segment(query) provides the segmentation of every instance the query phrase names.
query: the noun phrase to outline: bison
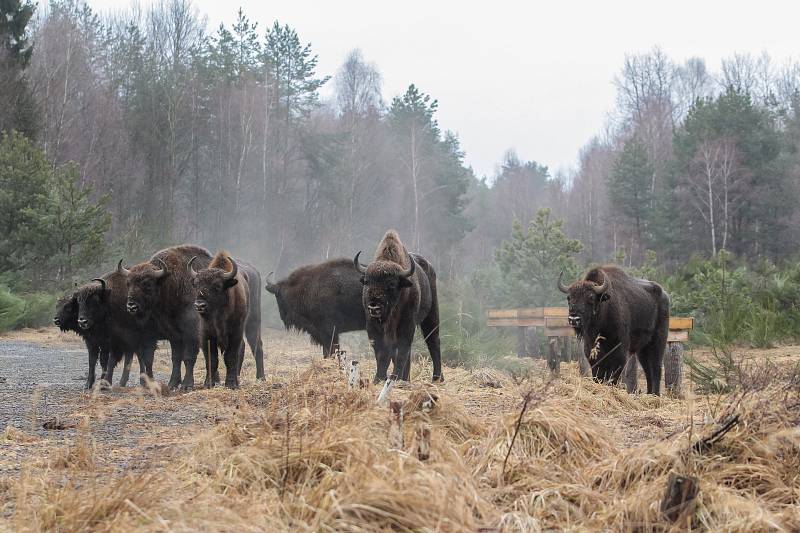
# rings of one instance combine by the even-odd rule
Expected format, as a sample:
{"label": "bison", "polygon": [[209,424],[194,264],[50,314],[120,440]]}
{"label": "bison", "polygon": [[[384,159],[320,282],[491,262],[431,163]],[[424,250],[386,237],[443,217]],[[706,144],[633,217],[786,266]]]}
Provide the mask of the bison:
{"label": "bison", "polygon": [[[196,256],[194,265],[206,269],[212,257],[206,249],[193,245],[181,245],[162,250],[153,255],[148,262],[138,264],[128,269],[123,267],[121,260],[116,271],[126,278],[128,288],[126,303],[127,312],[134,316],[141,330],[155,338],[169,340],[172,354],[172,371],[169,383],[170,389],[191,390],[194,386],[193,372],[200,346],[199,318],[194,306],[194,292],[191,274],[188,267],[189,260]],[[185,376],[181,379],[181,362],[185,365]]]}
{"label": "bison", "polygon": [[359,262],[359,251],[353,259],[354,266],[362,275],[362,302],[366,316],[366,329],[376,357],[377,369],[374,380],[378,382],[386,379],[389,362],[393,362],[393,372],[402,380],[409,380],[411,363],[410,356],[411,346],[417,324],[422,329],[433,363],[433,381],[443,381],[439,337],[439,319],[435,272],[431,265],[422,257],[407,252],[395,230],[389,230],[384,236],[378,247],[374,260],[366,267]]}
{"label": "bison", "polygon": [[134,318],[126,310],[127,285],[124,277],[115,271],[105,275],[101,278],[96,278],[79,293],[77,298],[79,313],[78,321],[82,330],[106,336],[109,349],[108,362],[105,369],[104,378],[108,383],[112,383],[114,369],[119,361],[124,356],[125,362],[120,382],[121,387],[127,384],[132,356],[135,352],[139,363],[140,375],[145,374],[152,378],[152,364],[157,341],[152,333],[141,329]]}
{"label": "bison", "polygon": [[[219,251],[205,270],[195,271],[193,265],[196,258],[192,258],[188,264],[196,296],[194,306],[201,318],[201,338],[210,340],[222,349],[226,367],[225,387],[238,388],[238,379],[244,351],[244,338],[246,338],[255,357],[257,379],[265,379],[263,356],[263,345],[260,333],[261,327],[260,312],[260,274],[255,268],[244,262],[239,263],[228,256],[226,252]],[[219,382],[217,350],[212,348],[206,359],[207,371],[206,386],[210,387]]]}
{"label": "bison", "polygon": [[87,286],[77,287],[70,293],[57,300],[54,323],[62,331],[71,331],[77,334],[83,339],[86,346],[89,358],[89,365],[85,389],[91,389],[96,379],[96,366],[99,359],[103,376],[105,374],[109,349],[106,335],[96,330],[90,331],[82,328],[79,319],[79,309],[78,296]]}
{"label": "bison", "polygon": [[286,278],[275,283],[267,281],[265,289],[275,296],[281,319],[287,330],[294,329],[308,333],[314,343],[321,346],[324,358],[330,356],[333,347],[339,344],[339,333],[366,330],[366,321],[362,299],[361,275],[353,267],[353,261],[342,258],[297,268]]}
{"label": "bison", "polygon": [[569,310],[568,320],[579,338],[583,338],[585,353],[591,364],[593,377],[600,381],[616,383],[625,365],[627,356],[635,353],[645,372],[648,393],[658,395],[660,391],[661,368],[668,337],[670,300],[666,292],[656,283],[642,279],[632,278],[616,266],[605,266],[592,269],[582,279],[569,286],[562,284],[563,271],[558,280],[558,288],[567,295]]}

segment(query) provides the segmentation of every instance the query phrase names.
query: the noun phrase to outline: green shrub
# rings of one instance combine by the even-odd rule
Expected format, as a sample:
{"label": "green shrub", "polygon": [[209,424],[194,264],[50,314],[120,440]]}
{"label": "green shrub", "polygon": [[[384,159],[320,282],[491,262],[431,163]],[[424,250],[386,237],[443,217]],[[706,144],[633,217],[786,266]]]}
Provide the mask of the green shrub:
{"label": "green shrub", "polygon": [[25,301],[17,295],[12,294],[8,288],[0,286],[0,332],[4,332],[15,328],[25,313]]}
{"label": "green shrub", "polygon": [[38,327],[46,325],[51,322],[57,297],[46,293],[35,293],[23,295],[15,295],[6,287],[0,286],[0,332],[26,327]]}

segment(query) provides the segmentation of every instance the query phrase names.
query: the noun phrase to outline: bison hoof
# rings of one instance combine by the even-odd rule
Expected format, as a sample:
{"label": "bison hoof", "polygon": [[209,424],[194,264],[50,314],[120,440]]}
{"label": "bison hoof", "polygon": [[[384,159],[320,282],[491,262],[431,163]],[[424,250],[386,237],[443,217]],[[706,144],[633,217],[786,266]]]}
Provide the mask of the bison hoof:
{"label": "bison hoof", "polygon": [[226,388],[234,390],[239,388],[239,386],[238,382],[226,382],[225,385]]}
{"label": "bison hoof", "polygon": [[436,383],[436,382],[440,383],[444,383],[446,381],[445,380],[442,374],[438,375],[433,375],[432,382]]}

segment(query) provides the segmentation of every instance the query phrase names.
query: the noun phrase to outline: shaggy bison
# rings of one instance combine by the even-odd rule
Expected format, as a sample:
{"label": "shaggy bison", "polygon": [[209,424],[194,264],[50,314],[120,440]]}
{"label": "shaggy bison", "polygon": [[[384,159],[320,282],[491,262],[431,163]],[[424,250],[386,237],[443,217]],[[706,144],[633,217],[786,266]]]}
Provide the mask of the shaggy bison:
{"label": "shaggy bison", "polygon": [[393,361],[393,372],[402,380],[409,380],[411,363],[410,356],[411,346],[417,324],[422,329],[433,363],[433,381],[443,380],[439,340],[439,318],[435,271],[422,256],[409,254],[394,230],[389,230],[384,236],[378,247],[374,260],[367,267],[359,263],[360,251],[353,259],[354,266],[362,275],[362,302],[367,318],[367,332],[376,355],[377,369],[374,381],[386,380],[389,362]]}
{"label": "shaggy bison", "polygon": [[109,349],[108,361],[103,377],[108,383],[112,383],[114,369],[124,355],[125,362],[120,382],[121,387],[127,384],[132,356],[135,352],[138,359],[140,374],[146,374],[152,378],[152,363],[157,341],[153,334],[142,330],[126,309],[127,284],[125,278],[115,270],[100,278],[92,279],[93,283],[87,285],[77,294],[78,310],[78,322],[82,330],[106,336]]}
{"label": "shaggy bison", "polygon": [[592,372],[595,379],[616,383],[625,365],[628,353],[635,353],[645,372],[648,393],[659,395],[662,361],[667,342],[669,323],[669,297],[659,284],[649,281],[630,277],[615,265],[591,269],[585,277],[569,286],[564,286],[559,275],[558,288],[567,295],[569,310],[569,322],[583,342],[586,355],[592,366]]}
{"label": "shaggy bison", "polygon": [[[126,279],[128,288],[126,304],[127,312],[134,316],[140,329],[155,338],[170,340],[172,356],[172,371],[169,383],[171,389],[191,390],[194,386],[193,371],[200,345],[199,318],[194,306],[194,291],[188,263],[195,256],[195,267],[206,268],[212,257],[206,249],[193,245],[181,245],[162,250],[153,255],[149,262],[141,263],[128,269],[124,268],[121,260],[117,270]],[[181,361],[185,366],[185,375],[181,381]]]}
{"label": "shaggy bison", "polygon": [[103,375],[105,374],[109,349],[107,335],[97,329],[93,330],[82,328],[79,322],[79,309],[78,296],[88,287],[84,285],[76,288],[70,293],[59,299],[56,304],[56,312],[54,318],[54,323],[62,331],[71,331],[77,334],[83,339],[87,349],[89,366],[85,388],[90,390],[96,379],[96,366],[99,359]]}
{"label": "shaggy bison", "polygon": [[[238,388],[238,378],[244,351],[245,336],[256,359],[257,379],[264,379],[263,346],[260,334],[260,275],[254,267],[245,263],[240,265],[225,252],[219,251],[205,270],[195,271],[193,265],[196,258],[192,258],[188,264],[196,296],[194,306],[201,318],[201,339],[212,339],[222,350],[226,368],[225,387]],[[218,367],[218,358],[215,350],[211,350],[206,359],[207,371],[206,386],[211,386],[219,382]]]}
{"label": "shaggy bison", "polygon": [[265,289],[275,296],[280,316],[287,330],[294,329],[308,333],[314,343],[322,346],[323,356],[328,357],[333,347],[339,344],[339,333],[363,330],[367,327],[362,299],[361,275],[354,269],[352,260],[342,258],[330,260],[319,264],[304,266],[295,270],[286,278],[275,283],[267,281]]}

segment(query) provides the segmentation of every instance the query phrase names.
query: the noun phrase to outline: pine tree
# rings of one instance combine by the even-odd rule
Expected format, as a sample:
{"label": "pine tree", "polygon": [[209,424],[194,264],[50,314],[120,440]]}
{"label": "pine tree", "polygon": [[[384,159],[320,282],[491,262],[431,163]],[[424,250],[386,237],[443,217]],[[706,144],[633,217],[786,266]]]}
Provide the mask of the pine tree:
{"label": "pine tree", "polygon": [[27,36],[27,25],[34,12],[34,5],[26,0],[0,0],[0,96],[0,133],[16,130],[29,137],[36,136],[38,115],[36,105],[27,80],[24,75],[24,71],[28,64],[33,50]]}
{"label": "pine tree", "polygon": [[611,205],[621,215],[626,219],[619,222],[631,222],[640,254],[645,244],[648,221],[652,213],[652,193],[651,184],[653,168],[648,156],[646,146],[634,138],[625,143],[623,150],[615,162],[613,170],[608,179],[608,192]]}

